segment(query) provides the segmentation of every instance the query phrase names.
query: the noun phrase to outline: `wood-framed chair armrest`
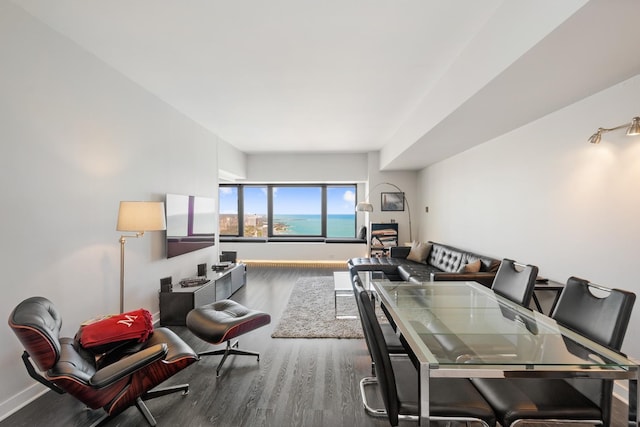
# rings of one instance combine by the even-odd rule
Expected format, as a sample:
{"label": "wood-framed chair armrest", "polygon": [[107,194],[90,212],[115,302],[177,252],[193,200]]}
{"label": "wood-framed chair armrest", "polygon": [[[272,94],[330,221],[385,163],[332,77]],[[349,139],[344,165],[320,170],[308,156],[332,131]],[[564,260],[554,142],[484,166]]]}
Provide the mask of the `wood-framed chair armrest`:
{"label": "wood-framed chair armrest", "polygon": [[168,346],[164,343],[155,345],[125,357],[97,371],[92,377],[88,383],[95,388],[101,388],[106,387],[140,369],[152,363],[165,357],[168,351]]}

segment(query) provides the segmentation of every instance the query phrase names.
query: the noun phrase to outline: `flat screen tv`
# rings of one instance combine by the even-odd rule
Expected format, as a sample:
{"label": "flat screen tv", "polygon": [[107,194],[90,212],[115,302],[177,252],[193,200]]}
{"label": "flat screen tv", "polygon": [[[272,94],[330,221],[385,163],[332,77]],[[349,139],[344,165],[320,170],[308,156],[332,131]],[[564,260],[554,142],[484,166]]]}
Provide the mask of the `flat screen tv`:
{"label": "flat screen tv", "polygon": [[173,194],[167,194],[165,203],[166,213],[167,253],[168,258],[215,245],[216,221],[216,201],[212,198]]}

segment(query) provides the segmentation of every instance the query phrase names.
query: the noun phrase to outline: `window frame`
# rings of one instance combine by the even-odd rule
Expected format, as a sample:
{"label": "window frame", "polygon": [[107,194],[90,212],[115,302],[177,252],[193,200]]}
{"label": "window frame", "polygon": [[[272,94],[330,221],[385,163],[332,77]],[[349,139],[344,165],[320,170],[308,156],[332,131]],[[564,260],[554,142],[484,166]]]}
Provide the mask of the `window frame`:
{"label": "window frame", "polygon": [[[356,239],[358,226],[355,208],[357,204],[357,193],[358,187],[357,183],[325,184],[303,184],[297,183],[267,184],[254,183],[250,184],[219,184],[219,187],[235,187],[238,195],[237,200],[238,204],[237,209],[238,234],[220,234],[220,240],[230,239],[233,240],[270,240],[274,241],[283,240],[308,241],[318,241],[318,239]],[[274,206],[273,199],[273,192],[275,188],[280,188],[284,187],[299,187],[320,188],[321,216],[321,229],[320,234],[307,235],[295,234],[274,234],[273,211]],[[334,187],[352,187],[355,196],[354,205],[354,224],[353,235],[348,237],[331,237],[327,236],[328,202],[327,193],[327,189]],[[244,236],[245,231],[244,222],[245,203],[244,190],[247,187],[265,187],[267,194],[267,213],[268,223],[266,236],[257,238]]]}

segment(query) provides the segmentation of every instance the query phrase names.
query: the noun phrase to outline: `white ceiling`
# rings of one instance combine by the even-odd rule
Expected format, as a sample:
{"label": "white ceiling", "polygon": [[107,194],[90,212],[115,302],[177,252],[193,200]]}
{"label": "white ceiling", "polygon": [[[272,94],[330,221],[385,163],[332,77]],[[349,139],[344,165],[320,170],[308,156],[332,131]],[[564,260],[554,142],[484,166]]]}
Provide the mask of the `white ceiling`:
{"label": "white ceiling", "polygon": [[381,151],[381,166],[386,169],[418,169],[488,140],[639,73],[637,43],[640,38],[640,1],[634,0],[410,0],[383,0],[120,0],[98,1],[74,0],[12,0],[15,4],[89,51],[115,69],[244,152],[354,152]]}

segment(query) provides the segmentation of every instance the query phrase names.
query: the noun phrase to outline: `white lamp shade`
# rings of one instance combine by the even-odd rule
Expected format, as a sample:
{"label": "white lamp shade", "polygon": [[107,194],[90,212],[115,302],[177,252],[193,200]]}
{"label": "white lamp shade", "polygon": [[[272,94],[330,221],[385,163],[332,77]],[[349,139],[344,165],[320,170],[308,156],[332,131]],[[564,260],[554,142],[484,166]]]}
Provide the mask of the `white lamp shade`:
{"label": "white lamp shade", "polygon": [[166,230],[164,203],[162,202],[132,201],[121,201],[119,208],[117,226],[116,231],[138,232]]}
{"label": "white lamp shade", "polygon": [[365,202],[361,202],[357,204],[356,209],[357,212],[373,212],[373,206],[371,203]]}

